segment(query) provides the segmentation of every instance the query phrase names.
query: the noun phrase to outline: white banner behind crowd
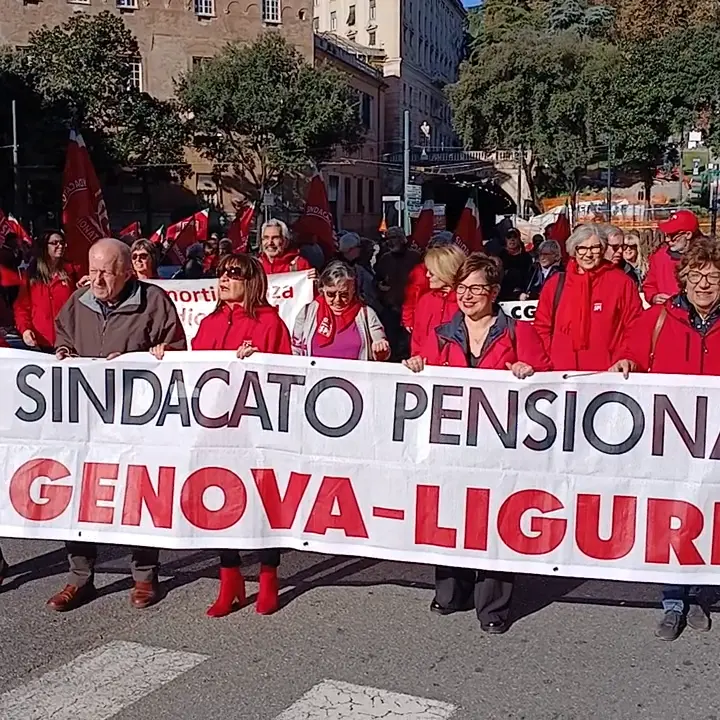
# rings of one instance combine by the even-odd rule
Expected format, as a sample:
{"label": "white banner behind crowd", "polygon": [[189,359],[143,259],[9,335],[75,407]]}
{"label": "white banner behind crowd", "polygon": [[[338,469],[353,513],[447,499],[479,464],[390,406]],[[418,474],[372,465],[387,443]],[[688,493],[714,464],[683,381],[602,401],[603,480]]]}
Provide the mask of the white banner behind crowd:
{"label": "white banner behind crowd", "polygon": [[544,374],[521,382],[502,372],[430,367],[418,376],[397,365],[270,356],[240,362],[230,353],[174,353],[162,363],[140,353],[116,359],[54,362],[50,356],[0,349],[0,499],[0,536],[82,540],[176,548],[238,548],[279,547],[407,561],[557,575],[671,583],[714,584],[720,559],[720,379],[637,375],[630,382],[610,373],[564,379],[561,374]]}
{"label": "white banner behind crowd", "polygon": [[[214,310],[218,303],[216,279],[202,279],[198,280],[153,280],[149,281],[164,289],[173,301],[177,309],[189,343],[194,337],[203,318]],[[309,277],[307,272],[294,272],[268,275],[268,300],[270,304],[277,307],[281,317],[291,332],[296,318],[301,309],[313,299],[313,282]]]}

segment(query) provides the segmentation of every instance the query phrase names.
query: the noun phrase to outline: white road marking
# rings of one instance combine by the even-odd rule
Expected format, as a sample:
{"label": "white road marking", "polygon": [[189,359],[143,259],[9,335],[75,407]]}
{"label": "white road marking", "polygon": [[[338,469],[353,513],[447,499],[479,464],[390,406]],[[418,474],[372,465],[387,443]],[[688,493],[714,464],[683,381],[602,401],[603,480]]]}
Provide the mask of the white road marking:
{"label": "white road marking", "polygon": [[24,685],[0,695],[0,720],[106,720],[206,660],[208,656],[153,647],[130,642],[113,641],[74,659],[62,668],[48,672]]}
{"label": "white road marking", "polygon": [[457,710],[456,706],[434,700],[332,680],[325,680],[310,689],[304,696],[277,716],[275,720],[369,720],[379,718],[386,720],[449,720]]}

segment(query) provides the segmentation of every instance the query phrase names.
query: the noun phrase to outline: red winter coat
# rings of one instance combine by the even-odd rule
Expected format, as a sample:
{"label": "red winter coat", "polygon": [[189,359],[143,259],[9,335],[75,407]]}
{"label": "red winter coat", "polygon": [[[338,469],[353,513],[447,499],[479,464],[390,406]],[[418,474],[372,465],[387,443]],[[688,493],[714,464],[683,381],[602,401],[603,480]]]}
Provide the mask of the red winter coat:
{"label": "red winter coat", "polygon": [[241,305],[231,306],[224,304],[201,321],[198,331],[192,342],[192,350],[237,350],[244,342],[249,342],[261,352],[277,354],[291,354],[291,343],[289,331],[281,319],[275,307],[263,306],[257,308],[255,318],[251,318]]}
{"label": "red winter coat", "polygon": [[63,306],[74,292],[81,277],[80,267],[65,263],[64,267],[68,279],[62,279],[56,274],[48,285],[39,281],[31,282],[27,276],[23,276],[18,295],[14,305],[14,317],[16,327],[21,336],[26,330],[33,330],[38,346],[45,349],[55,347],[55,319]]}
{"label": "red winter coat", "polygon": [[426,265],[422,262],[413,267],[408,276],[403,305],[402,310],[402,326],[414,330],[416,319],[416,313],[419,301],[430,289]]}
{"label": "red winter coat", "polygon": [[411,338],[411,356],[419,355],[428,338],[437,327],[450,321],[458,310],[457,298],[455,292],[446,293],[441,291],[433,290],[421,296],[418,302],[415,312]]}
{"label": "red winter coat", "polygon": [[648,271],[642,286],[642,290],[647,303],[652,305],[655,295],[664,294],[672,297],[681,291],[676,275],[676,271],[681,258],[672,258],[667,245],[657,250],[650,256]]}
{"label": "red winter coat", "polygon": [[[618,360],[626,358],[628,351],[625,341],[627,329],[639,316],[643,309],[637,287],[633,281],[620,269],[608,266],[596,275],[591,282],[589,303],[590,323],[587,349],[575,351],[572,337],[556,328],[559,312],[573,312],[577,301],[567,290],[569,279],[562,274],[551,277],[542,288],[534,320],[534,326],[549,356],[554,370],[600,371],[609,369]],[[558,284],[562,280],[564,284],[556,308],[555,301]],[[567,270],[572,273],[573,260]]]}
{"label": "red winter coat", "polygon": [[312,269],[310,263],[295,250],[287,252],[283,255],[271,260],[263,253],[260,256],[261,263],[267,275],[274,274],[308,270]]}
{"label": "red winter coat", "polygon": [[[630,350],[630,358],[636,362],[640,371],[647,371],[655,373],[701,375],[720,375],[720,312],[716,311],[710,318],[709,328],[704,334],[691,323],[691,317],[697,317],[684,296],[680,295],[668,300],[665,304],[652,306],[644,312],[634,325],[629,336]],[[652,354],[653,336],[657,333],[654,350]]]}
{"label": "red winter coat", "polygon": [[[506,363],[525,362],[538,371],[550,371],[550,363],[540,340],[531,323],[516,321],[500,310],[496,321],[488,333],[478,367],[482,369],[491,369],[506,370]],[[467,333],[462,312],[458,311],[449,322],[439,326],[430,334],[421,353],[428,365],[443,365],[455,367],[468,367],[467,349]]]}

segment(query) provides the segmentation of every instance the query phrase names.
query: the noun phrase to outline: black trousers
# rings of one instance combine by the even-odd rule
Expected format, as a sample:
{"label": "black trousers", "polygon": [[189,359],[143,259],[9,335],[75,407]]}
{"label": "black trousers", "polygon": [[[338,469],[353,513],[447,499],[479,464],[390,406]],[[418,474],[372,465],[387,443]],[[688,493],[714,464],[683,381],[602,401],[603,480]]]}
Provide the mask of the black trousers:
{"label": "black trousers", "polygon": [[456,610],[463,610],[467,608],[472,597],[478,618],[481,623],[500,622],[507,622],[509,613],[514,581],[514,574],[489,571],[437,566],[435,570],[436,601],[441,607]]}
{"label": "black trousers", "polygon": [[[237,550],[220,550],[220,564],[222,568],[238,568],[242,566],[240,554]],[[280,564],[280,549],[263,549],[258,551],[261,565],[277,568]]]}

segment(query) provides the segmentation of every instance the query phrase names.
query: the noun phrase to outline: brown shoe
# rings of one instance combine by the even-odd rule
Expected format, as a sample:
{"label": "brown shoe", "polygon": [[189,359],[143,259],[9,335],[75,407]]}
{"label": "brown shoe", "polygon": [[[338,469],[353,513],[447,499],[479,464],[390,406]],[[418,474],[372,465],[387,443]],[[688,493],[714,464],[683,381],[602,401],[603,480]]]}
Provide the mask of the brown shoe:
{"label": "brown shoe", "polygon": [[133,607],[137,609],[145,609],[157,603],[160,599],[160,594],[156,582],[143,582],[137,581],[130,593],[130,600]]}
{"label": "brown shoe", "polygon": [[58,612],[65,612],[73,610],[95,599],[96,595],[96,588],[92,583],[88,583],[80,587],[72,585],[66,585],[64,589],[49,599],[47,603],[48,607]]}

